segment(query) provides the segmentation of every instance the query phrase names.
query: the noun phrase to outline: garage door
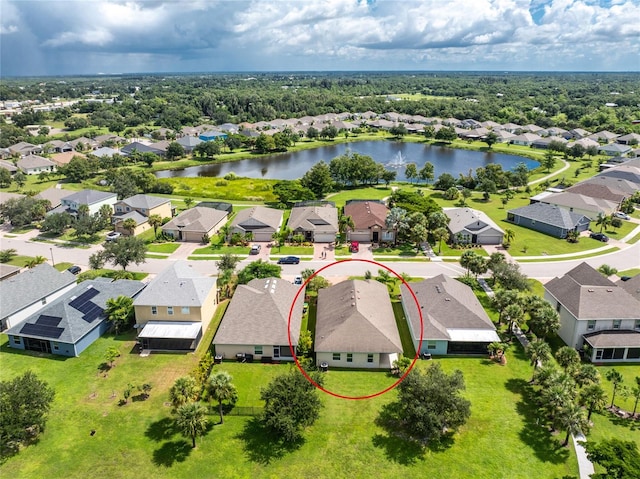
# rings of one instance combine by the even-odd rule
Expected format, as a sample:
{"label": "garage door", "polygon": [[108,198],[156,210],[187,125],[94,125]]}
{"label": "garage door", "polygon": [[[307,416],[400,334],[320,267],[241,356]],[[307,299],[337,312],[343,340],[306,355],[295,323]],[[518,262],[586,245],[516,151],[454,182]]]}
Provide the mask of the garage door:
{"label": "garage door", "polygon": [[370,236],[368,232],[350,232],[349,235],[349,241],[366,242],[370,242]]}
{"label": "garage door", "polygon": [[272,240],[272,233],[270,232],[254,232],[253,239],[254,241],[259,242],[268,242]]}
{"label": "garage door", "polygon": [[314,237],[314,242],[321,243],[330,243],[336,240],[336,238],[335,234],[316,234]]}

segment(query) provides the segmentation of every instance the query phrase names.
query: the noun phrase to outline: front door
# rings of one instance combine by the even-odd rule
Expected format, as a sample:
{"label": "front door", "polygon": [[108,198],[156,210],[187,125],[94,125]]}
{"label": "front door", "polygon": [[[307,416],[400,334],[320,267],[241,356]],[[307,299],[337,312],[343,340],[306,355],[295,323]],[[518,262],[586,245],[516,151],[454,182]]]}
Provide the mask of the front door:
{"label": "front door", "polygon": [[275,359],[279,359],[280,357],[280,346],[274,346],[273,351],[273,358]]}
{"label": "front door", "polygon": [[379,241],[379,233],[378,231],[374,231],[372,236],[372,240],[374,243],[378,243]]}

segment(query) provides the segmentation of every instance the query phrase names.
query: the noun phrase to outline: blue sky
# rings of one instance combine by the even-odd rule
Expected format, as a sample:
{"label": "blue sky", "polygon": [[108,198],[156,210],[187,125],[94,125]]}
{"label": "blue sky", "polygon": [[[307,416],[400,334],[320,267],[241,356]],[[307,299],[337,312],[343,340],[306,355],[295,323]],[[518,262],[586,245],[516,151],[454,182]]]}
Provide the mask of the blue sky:
{"label": "blue sky", "polygon": [[132,1],[64,0],[0,0],[0,74],[4,76],[155,72],[361,70],[640,71],[640,0],[217,0]]}

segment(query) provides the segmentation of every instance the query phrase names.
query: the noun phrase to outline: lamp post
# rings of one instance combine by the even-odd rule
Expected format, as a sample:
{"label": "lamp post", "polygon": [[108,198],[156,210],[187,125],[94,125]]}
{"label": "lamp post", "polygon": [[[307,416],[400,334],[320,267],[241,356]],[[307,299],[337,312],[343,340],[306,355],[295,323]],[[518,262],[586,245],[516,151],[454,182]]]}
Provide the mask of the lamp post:
{"label": "lamp post", "polygon": [[54,260],[52,247],[50,247],[50,250],[52,262],[52,266],[55,266],[55,262]]}

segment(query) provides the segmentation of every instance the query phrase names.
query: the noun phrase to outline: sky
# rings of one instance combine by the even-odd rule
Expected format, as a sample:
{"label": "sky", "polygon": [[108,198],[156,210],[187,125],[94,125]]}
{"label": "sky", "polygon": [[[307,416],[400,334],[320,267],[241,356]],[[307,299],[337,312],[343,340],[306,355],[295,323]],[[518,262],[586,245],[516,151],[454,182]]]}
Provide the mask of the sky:
{"label": "sky", "polygon": [[14,76],[172,72],[307,71],[383,70],[387,71],[474,70],[505,71],[640,71],[640,0],[206,0],[142,1],[54,0],[0,0],[0,76]]}

